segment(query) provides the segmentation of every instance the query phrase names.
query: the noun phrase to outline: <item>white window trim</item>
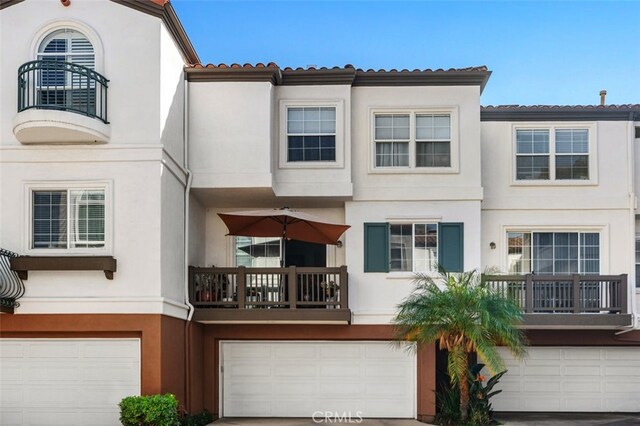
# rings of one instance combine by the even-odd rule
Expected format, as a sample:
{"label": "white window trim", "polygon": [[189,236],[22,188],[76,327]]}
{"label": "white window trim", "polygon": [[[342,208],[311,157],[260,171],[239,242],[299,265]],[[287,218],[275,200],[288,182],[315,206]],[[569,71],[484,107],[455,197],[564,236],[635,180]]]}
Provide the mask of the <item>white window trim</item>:
{"label": "white window trim", "polygon": [[[369,133],[368,137],[369,157],[368,174],[459,174],[459,106],[413,107],[412,106],[390,108],[386,107],[373,107],[369,108]],[[415,116],[422,114],[448,114],[450,117],[451,128],[450,141],[450,150],[451,162],[449,167],[416,167],[416,141]],[[385,167],[376,167],[375,124],[375,116],[381,114],[409,114],[410,118],[409,161],[409,166]]]}
{"label": "white window trim", "polygon": [[[414,242],[415,232],[415,225],[436,225],[436,257],[438,253],[440,241],[440,235],[438,226],[439,222],[432,220],[406,220],[387,221],[389,227],[395,225],[412,225],[412,271],[392,271],[389,264],[389,272],[387,272],[387,278],[391,279],[402,278],[413,278],[416,273],[424,274],[430,276],[436,276],[440,274],[437,270],[431,271],[415,271],[415,258],[413,255],[415,240]],[[389,262],[391,262],[391,235],[389,235]]]}
{"label": "white window trim", "polygon": [[[76,255],[103,256],[113,255],[113,186],[112,181],[50,181],[46,182],[26,182],[24,188],[24,213],[25,223],[24,228],[26,232],[23,235],[23,252],[29,255],[55,256],[66,255],[72,256]],[[33,216],[32,195],[33,191],[69,190],[90,189],[104,190],[105,194],[105,242],[104,247],[96,248],[80,248],[52,249],[32,248]]]}
{"label": "white window trim", "polygon": [[608,275],[610,264],[609,229],[608,225],[563,226],[562,225],[546,226],[531,226],[515,225],[513,226],[502,226],[502,235],[500,239],[502,247],[501,252],[501,272],[508,273],[509,268],[508,255],[508,232],[528,232],[533,233],[556,232],[599,233],[600,237],[600,260],[599,265],[600,275]]}
{"label": "white window trim", "polygon": [[26,61],[35,60],[38,55],[38,51],[39,47],[45,38],[53,32],[62,29],[71,29],[82,33],[91,43],[93,47],[95,60],[94,65],[97,72],[104,74],[103,48],[101,40],[96,32],[89,26],[81,21],[73,20],[54,20],[46,24],[33,34],[31,43],[28,52],[25,52]]}
{"label": "white window trim", "polygon": [[[279,143],[279,169],[331,169],[344,168],[345,156],[345,116],[344,101],[340,99],[316,100],[283,99],[279,101],[279,125],[278,129],[279,135],[278,139]],[[335,161],[304,161],[288,162],[288,155],[287,109],[290,107],[334,107],[336,111],[335,152],[336,154]]]}
{"label": "white window trim", "polygon": [[[581,122],[521,122],[523,123],[512,124],[511,133],[511,186],[593,186],[598,185],[598,170],[597,123]],[[589,134],[589,179],[585,180],[578,179],[574,180],[556,180],[555,175],[556,172],[555,165],[556,148],[555,143],[555,131],[563,129],[581,129],[588,130]],[[517,168],[516,164],[517,152],[516,134],[517,130],[549,130],[549,180],[516,180]]]}

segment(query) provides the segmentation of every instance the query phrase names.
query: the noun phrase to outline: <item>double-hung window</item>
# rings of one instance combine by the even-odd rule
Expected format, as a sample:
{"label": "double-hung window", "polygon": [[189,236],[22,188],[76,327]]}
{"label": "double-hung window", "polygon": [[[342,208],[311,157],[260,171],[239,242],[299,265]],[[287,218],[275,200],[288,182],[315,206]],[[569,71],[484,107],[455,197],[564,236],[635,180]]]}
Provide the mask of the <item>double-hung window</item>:
{"label": "double-hung window", "polygon": [[508,244],[508,268],[510,273],[521,274],[534,273],[544,275],[594,274],[600,274],[600,234],[596,232],[507,232]]}
{"label": "double-hung window", "polygon": [[454,151],[453,140],[452,112],[430,112],[415,110],[417,111],[377,112],[373,114],[374,169],[408,169],[427,173],[430,168],[442,171],[443,168],[451,168]]}
{"label": "double-hung window", "polygon": [[31,249],[99,249],[105,247],[106,234],[105,229],[105,188],[70,188],[68,189],[47,189],[31,191],[32,220],[31,229]]}
{"label": "double-hung window", "polygon": [[587,181],[591,178],[590,163],[590,130],[585,128],[551,128],[520,128],[515,131],[516,144],[515,148],[516,156],[515,162],[516,170],[515,177],[517,181],[567,181],[576,180]]}
{"label": "double-hung window", "polygon": [[636,278],[635,286],[640,289],[640,235],[636,235],[635,244],[635,280]]}
{"label": "double-hung window", "polygon": [[287,107],[287,162],[336,162],[336,107]]}
{"label": "double-hung window", "polygon": [[414,223],[412,224],[390,224],[389,229],[390,264],[389,271],[403,271],[426,272],[438,271],[438,226],[434,223]]}
{"label": "double-hung window", "polygon": [[374,133],[376,156],[375,163],[377,167],[409,167],[410,122],[410,116],[407,114],[379,114],[375,116],[375,129]]}

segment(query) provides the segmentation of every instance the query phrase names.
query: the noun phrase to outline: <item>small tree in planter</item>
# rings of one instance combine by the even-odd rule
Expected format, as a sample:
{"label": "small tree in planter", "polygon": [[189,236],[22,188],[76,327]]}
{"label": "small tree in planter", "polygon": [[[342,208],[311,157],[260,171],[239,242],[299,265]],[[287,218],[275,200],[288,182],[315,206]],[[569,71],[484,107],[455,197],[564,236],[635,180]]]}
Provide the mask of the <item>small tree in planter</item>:
{"label": "small tree in planter", "polygon": [[468,355],[476,351],[493,374],[504,370],[504,364],[495,346],[506,346],[518,360],[526,354],[526,341],[522,332],[517,326],[522,322],[522,311],[515,301],[493,290],[483,282],[481,273],[474,271],[457,274],[442,274],[436,278],[423,274],[416,274],[416,287],[412,294],[399,305],[399,310],[394,320],[400,340],[416,341],[419,346],[438,342],[440,348],[448,351],[447,370],[453,386],[459,387],[460,395],[459,409],[461,422],[466,424],[469,415],[470,393]]}
{"label": "small tree in planter", "polygon": [[178,402],[174,395],[169,394],[163,395],[137,396],[126,397],[120,403],[120,420],[123,426],[180,426],[178,410]]}

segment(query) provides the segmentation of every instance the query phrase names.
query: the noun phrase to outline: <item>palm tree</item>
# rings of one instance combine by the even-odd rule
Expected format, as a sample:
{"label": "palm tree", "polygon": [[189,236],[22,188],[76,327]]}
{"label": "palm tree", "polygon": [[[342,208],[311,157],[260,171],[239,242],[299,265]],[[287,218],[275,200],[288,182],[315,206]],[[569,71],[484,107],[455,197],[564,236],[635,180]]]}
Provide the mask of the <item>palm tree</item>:
{"label": "palm tree", "polygon": [[520,359],[526,355],[526,342],[523,332],[516,326],[522,322],[522,311],[515,301],[492,289],[484,283],[481,274],[475,271],[458,274],[443,273],[435,279],[425,274],[417,274],[415,279],[416,287],[413,293],[400,304],[394,322],[399,340],[415,341],[418,346],[438,342],[440,348],[448,351],[447,369],[453,385],[458,385],[460,390],[460,414],[463,424],[467,420],[469,403],[468,354],[474,352],[480,356],[492,374],[503,371],[504,364],[495,346],[506,346],[516,358]]}

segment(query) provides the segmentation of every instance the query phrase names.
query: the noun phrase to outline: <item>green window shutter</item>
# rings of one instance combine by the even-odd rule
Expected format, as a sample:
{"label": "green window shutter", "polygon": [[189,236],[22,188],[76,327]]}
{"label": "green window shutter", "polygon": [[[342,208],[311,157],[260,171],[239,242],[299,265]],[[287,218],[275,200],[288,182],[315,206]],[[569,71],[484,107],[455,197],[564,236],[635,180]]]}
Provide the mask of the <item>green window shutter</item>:
{"label": "green window shutter", "polygon": [[364,223],[364,272],[389,272],[389,223]]}
{"label": "green window shutter", "polygon": [[438,228],[438,257],[440,266],[447,272],[464,272],[464,223],[439,223]]}

